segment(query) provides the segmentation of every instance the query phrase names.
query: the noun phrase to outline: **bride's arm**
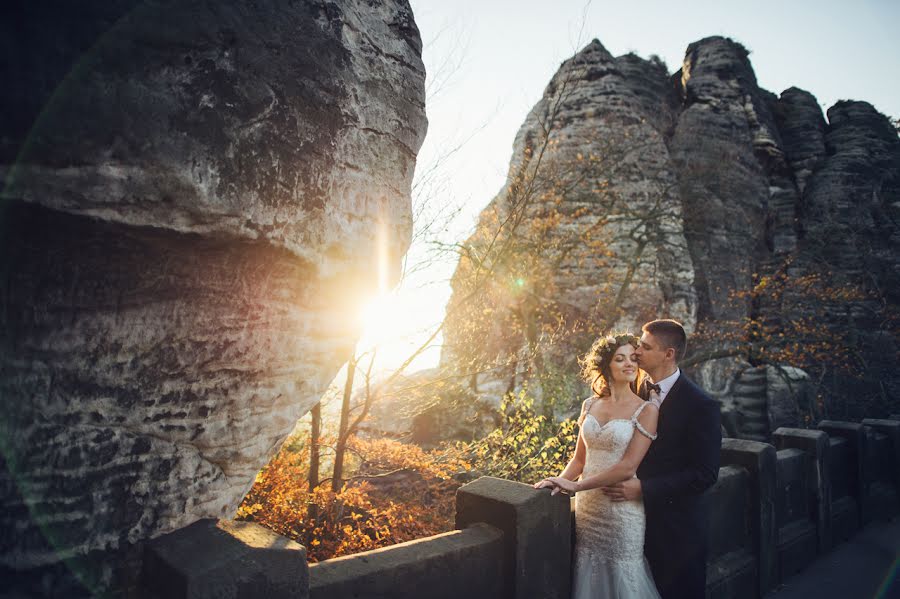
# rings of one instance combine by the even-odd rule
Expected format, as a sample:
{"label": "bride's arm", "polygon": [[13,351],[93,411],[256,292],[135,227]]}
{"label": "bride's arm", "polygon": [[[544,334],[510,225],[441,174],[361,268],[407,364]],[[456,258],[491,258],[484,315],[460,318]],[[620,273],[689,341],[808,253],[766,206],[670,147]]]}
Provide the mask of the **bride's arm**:
{"label": "bride's arm", "polygon": [[[554,488],[560,486],[550,482],[553,480],[566,480],[569,485],[577,484],[573,482],[582,472],[584,467],[586,452],[586,447],[581,433],[579,432],[575,453],[559,476],[548,479],[545,479],[534,484],[533,487],[537,489],[544,488]],[[557,493],[559,489],[554,489],[553,494]]]}
{"label": "bride's arm", "polygon": [[[577,440],[575,453],[559,476],[554,478],[565,479],[569,481],[574,481],[583,472],[586,456],[586,447],[584,442],[582,433],[580,431]],[[584,419],[591,401],[587,399],[583,402],[581,414],[578,420],[579,425],[583,424]],[[556,486],[547,481],[550,479],[545,479],[534,484],[533,487],[537,489]],[[558,491],[554,490],[554,494]]]}
{"label": "bride's arm", "polygon": [[654,404],[649,404],[638,417],[638,423],[643,427],[644,431],[636,430],[621,460],[609,468],[578,482],[571,482],[562,477],[551,478],[550,481],[564,490],[571,492],[577,492],[611,485],[634,477],[638,466],[648,451],[652,440],[646,435],[655,436],[658,422],[658,409]]}
{"label": "bride's arm", "polygon": [[584,468],[586,453],[586,447],[582,435],[579,433],[576,446],[576,450],[573,456],[559,476],[568,480],[574,481],[580,476]]}

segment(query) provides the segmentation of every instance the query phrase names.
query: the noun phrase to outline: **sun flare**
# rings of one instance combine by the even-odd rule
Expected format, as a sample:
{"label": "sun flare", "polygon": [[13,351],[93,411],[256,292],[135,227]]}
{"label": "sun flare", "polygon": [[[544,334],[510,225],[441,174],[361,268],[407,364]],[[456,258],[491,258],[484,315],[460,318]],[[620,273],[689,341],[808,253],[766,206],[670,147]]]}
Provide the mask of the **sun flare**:
{"label": "sun flare", "polygon": [[383,372],[393,370],[405,362],[415,353],[421,354],[409,365],[411,369],[432,367],[437,361],[439,355],[438,340],[427,348],[421,347],[423,335],[428,335],[439,323],[442,315],[435,310],[435,306],[442,306],[440,300],[427,291],[420,289],[410,291],[401,288],[388,293],[378,295],[362,306],[359,315],[364,330],[357,346],[357,355],[374,350],[377,355],[375,370]]}
{"label": "sun flare", "polygon": [[399,328],[402,326],[402,316],[398,308],[399,304],[393,294],[380,294],[362,306],[360,316],[363,326],[363,333],[360,344],[373,346],[382,345],[395,339]]}

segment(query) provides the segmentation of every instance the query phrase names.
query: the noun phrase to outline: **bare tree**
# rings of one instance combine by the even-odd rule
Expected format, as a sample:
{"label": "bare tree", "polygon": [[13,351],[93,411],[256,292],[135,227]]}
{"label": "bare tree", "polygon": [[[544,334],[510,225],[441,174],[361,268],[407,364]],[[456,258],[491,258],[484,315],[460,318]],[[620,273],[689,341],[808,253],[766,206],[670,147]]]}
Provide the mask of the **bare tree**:
{"label": "bare tree", "polygon": [[321,412],[321,403],[316,403],[311,410],[310,445],[310,466],[308,476],[308,489],[314,489],[319,483],[320,451],[321,425],[322,421]]}

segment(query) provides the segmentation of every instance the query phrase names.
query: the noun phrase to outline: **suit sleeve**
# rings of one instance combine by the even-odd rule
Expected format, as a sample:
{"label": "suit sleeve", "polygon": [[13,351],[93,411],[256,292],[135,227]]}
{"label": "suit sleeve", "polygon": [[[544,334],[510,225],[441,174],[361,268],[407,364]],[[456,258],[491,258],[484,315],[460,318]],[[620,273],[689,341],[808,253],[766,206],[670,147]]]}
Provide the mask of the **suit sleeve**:
{"label": "suit sleeve", "polygon": [[721,418],[719,404],[714,400],[705,398],[698,402],[690,419],[691,425],[688,437],[691,441],[688,453],[688,462],[683,470],[641,480],[642,492],[646,499],[655,500],[700,494],[717,482],[720,463],[721,441]]}

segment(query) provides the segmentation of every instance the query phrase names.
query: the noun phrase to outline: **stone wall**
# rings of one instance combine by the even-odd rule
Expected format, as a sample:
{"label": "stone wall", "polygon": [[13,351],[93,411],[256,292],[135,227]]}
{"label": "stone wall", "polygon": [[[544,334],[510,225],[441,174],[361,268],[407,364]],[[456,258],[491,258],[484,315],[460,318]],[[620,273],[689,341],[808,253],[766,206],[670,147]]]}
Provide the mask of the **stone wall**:
{"label": "stone wall", "polygon": [[[817,429],[780,428],[773,434],[774,445],[747,440],[723,439],[722,464],[716,484],[709,490],[711,511],[707,585],[708,599],[757,599],[869,524],[900,516],[900,420],[866,420],[861,423],[822,421]],[[266,596],[301,598],[400,597],[535,598],[569,598],[574,530],[570,499],[508,480],[483,477],[458,489],[456,531],[310,565],[308,588],[302,584]],[[168,579],[194,581],[210,569],[224,572],[235,551],[223,552],[223,548],[234,545],[237,532],[228,537],[210,524],[165,536],[149,548],[153,563],[171,563]],[[289,545],[280,550],[281,559],[294,559],[293,568],[272,571],[275,560],[256,562],[251,569],[227,574],[226,583],[236,588],[235,579],[268,581],[267,589],[288,578],[306,580],[306,565],[296,560],[297,548]],[[180,565],[170,555],[186,542],[207,555],[193,558],[204,567]],[[251,543],[242,543],[238,555],[254,550]],[[197,535],[204,535],[205,543],[198,543]],[[223,597],[244,596],[236,592]]]}
{"label": "stone wall", "polygon": [[366,295],[376,292],[380,271],[394,281],[411,236],[411,179],[426,127],[421,39],[406,0],[373,3],[360,0],[281,2],[124,2],[61,3],[6,2],[0,10],[1,77],[8,92],[0,97],[0,444],[0,575],[31,595],[74,584],[68,595],[128,588],[143,541],[207,518],[230,517],[260,470],[332,380],[358,339],[360,323],[351,318]]}

